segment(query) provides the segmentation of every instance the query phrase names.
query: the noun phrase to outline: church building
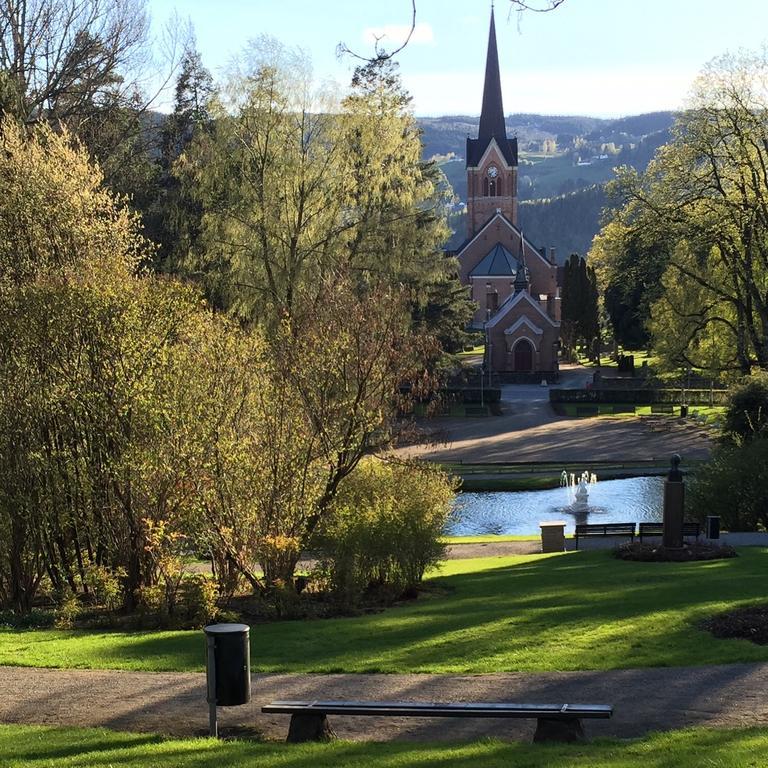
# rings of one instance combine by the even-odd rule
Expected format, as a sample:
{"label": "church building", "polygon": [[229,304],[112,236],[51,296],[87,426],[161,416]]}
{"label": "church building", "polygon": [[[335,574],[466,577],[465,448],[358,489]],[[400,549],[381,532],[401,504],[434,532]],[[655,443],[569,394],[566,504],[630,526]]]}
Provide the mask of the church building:
{"label": "church building", "polygon": [[476,306],[472,327],[485,330],[486,356],[486,371],[504,381],[553,380],[557,378],[560,317],[560,301],[554,250],[538,249],[526,239],[518,220],[518,139],[507,137],[505,124],[494,18],[492,9],[479,130],[477,139],[468,138],[466,152],[468,237],[456,252],[461,282],[468,286]]}

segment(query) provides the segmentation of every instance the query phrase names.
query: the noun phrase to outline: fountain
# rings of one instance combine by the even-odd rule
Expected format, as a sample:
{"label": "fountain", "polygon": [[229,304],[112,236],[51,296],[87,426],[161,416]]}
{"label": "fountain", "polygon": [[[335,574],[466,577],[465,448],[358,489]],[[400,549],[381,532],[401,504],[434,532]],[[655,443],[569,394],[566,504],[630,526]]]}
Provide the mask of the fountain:
{"label": "fountain", "polygon": [[547,490],[504,492],[467,492],[460,494],[456,504],[456,515],[447,528],[447,535],[477,535],[489,533],[519,535],[539,534],[541,520],[562,519],[566,521],[566,532],[571,533],[577,523],[592,522],[623,522],[630,520],[649,522],[661,522],[662,515],[663,477],[644,477],[604,480],[593,486],[596,478],[590,473],[585,485],[588,493],[585,508],[574,508],[581,472],[575,475],[572,483],[570,470],[560,475],[559,487]]}
{"label": "fountain", "polygon": [[582,512],[588,509],[588,487],[589,476],[587,472],[583,472],[574,495],[575,497],[572,506],[575,512]]}
{"label": "fountain", "polygon": [[575,474],[563,470],[560,479],[560,487],[567,487],[569,506],[574,513],[582,513],[588,511],[588,495],[589,497],[588,485],[597,482],[597,476],[593,473],[587,471],[583,471],[577,483]]}

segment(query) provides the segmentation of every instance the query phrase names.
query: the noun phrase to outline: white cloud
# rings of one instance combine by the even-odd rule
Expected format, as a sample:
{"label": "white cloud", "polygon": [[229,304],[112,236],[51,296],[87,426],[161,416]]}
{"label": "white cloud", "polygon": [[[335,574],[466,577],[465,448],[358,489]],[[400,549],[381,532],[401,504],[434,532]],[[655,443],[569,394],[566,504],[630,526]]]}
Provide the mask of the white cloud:
{"label": "white cloud", "polygon": [[[386,25],[379,27],[370,27],[365,29],[362,34],[362,39],[365,44],[374,45],[378,39],[380,45],[386,48],[391,48],[403,45],[411,29],[410,25]],[[430,24],[423,22],[418,22],[409,41],[409,45],[418,44],[432,44],[434,40],[433,30]]]}

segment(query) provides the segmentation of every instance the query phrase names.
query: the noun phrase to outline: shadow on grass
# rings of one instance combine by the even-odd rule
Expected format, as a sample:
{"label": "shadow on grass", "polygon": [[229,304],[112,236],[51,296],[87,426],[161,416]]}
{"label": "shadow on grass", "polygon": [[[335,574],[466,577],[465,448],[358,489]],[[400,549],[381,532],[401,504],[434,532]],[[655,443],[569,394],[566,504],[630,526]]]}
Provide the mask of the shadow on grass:
{"label": "shadow on grass", "polygon": [[[108,732],[50,728],[28,728],[0,726],[0,762],[10,757],[19,768],[42,768],[55,760],[55,765],[100,768],[119,765],[128,768],[150,768],[163,765],[178,768],[214,768],[258,765],[262,768],[314,768],[364,766],[375,768],[406,766],[465,768],[508,766],[560,768],[606,768],[620,765],[626,768],[697,768],[704,763],[729,768],[762,764],[768,743],[765,732],[757,729],[726,731],[696,729],[652,735],[638,742],[598,742],[591,744],[546,745],[510,744],[491,740],[465,744],[343,743],[299,745],[259,744],[245,742],[215,743],[209,740],[169,741]],[[51,746],[47,749],[36,749],[35,744],[42,741]],[[11,739],[16,743],[12,753],[8,751]]]}
{"label": "shadow on grass", "polygon": [[[272,672],[471,672],[532,671],[684,665],[768,659],[768,648],[736,640],[718,640],[695,628],[698,620],[726,606],[765,599],[766,549],[744,549],[738,559],[700,563],[637,563],[618,561],[605,551],[582,552],[550,557],[526,556],[467,562],[465,572],[438,576],[431,582],[449,589],[450,595],[400,606],[378,613],[350,618],[279,622],[254,626],[251,633],[253,671]],[[13,633],[15,638],[29,637],[29,644],[16,653],[2,651],[4,633],[0,633],[0,654],[6,664],[32,663],[53,666],[84,666],[159,671],[202,671],[204,660],[204,645],[202,632],[91,633],[87,632]]]}

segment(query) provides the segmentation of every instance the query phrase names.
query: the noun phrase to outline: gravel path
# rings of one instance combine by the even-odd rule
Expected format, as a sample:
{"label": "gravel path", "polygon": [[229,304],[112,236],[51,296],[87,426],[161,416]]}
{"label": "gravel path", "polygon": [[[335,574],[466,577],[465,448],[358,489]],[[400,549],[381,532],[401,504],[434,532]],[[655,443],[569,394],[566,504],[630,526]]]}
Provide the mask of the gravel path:
{"label": "gravel path", "polygon": [[[639,418],[616,417],[582,418],[558,416],[549,403],[549,388],[532,385],[507,385],[502,387],[502,416],[474,418],[440,417],[416,421],[425,432],[440,437],[436,443],[416,444],[398,449],[396,453],[406,456],[417,456],[431,461],[479,463],[557,461],[565,463],[592,460],[627,461],[658,459],[667,467],[670,454],[679,453],[685,459],[708,459],[712,443],[709,434],[690,420],[667,418],[655,421]],[[594,373],[594,369],[566,365],[561,367],[561,382],[556,386],[567,388],[584,386]]]}
{"label": "gravel path", "polygon": [[[649,731],[697,725],[738,727],[768,724],[768,663],[702,667],[534,674],[454,675],[316,675],[254,674],[252,681],[252,701],[249,705],[219,710],[223,736],[228,732],[282,739],[287,734],[288,716],[263,716],[258,708],[273,699],[381,699],[429,701],[504,701],[542,703],[612,703],[615,713],[612,720],[585,723],[591,737],[638,737]],[[64,670],[0,667],[0,722],[110,727],[116,729],[187,736],[206,733],[205,675],[201,673],[144,673],[90,670]],[[333,717],[331,723],[341,738],[357,740],[459,740],[486,737],[529,739],[533,732],[534,721],[466,719],[457,720]]]}

